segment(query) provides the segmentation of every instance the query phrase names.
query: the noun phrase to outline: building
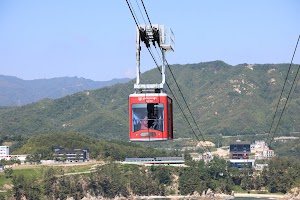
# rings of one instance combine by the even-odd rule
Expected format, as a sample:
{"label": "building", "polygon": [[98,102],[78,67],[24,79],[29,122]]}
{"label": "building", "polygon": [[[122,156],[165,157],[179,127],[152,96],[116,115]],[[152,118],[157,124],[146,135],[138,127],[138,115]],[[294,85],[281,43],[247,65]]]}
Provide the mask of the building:
{"label": "building", "polygon": [[295,140],[299,139],[299,137],[289,136],[281,136],[279,137],[275,137],[274,140],[276,141],[287,142],[285,141]]}
{"label": "building", "polygon": [[1,159],[10,160],[20,160],[21,164],[24,164],[27,156],[27,154],[25,155],[10,155],[9,152],[9,146],[0,146],[0,161]]}
{"label": "building", "polygon": [[206,162],[213,160],[214,156],[212,154],[208,153],[203,153],[201,157],[201,159],[202,159]]}
{"label": "building", "polygon": [[63,147],[57,146],[53,148],[54,152],[54,160],[60,161],[73,162],[84,162],[89,160],[89,155],[88,150],[84,149],[65,150],[64,149]]}
{"label": "building", "polygon": [[274,155],[274,151],[269,149],[265,150],[263,152],[263,158],[268,159],[273,157]]}
{"label": "building", "polygon": [[262,140],[256,140],[253,144],[252,142],[250,149],[251,147],[251,153],[254,153],[262,151],[265,149],[269,149],[269,148],[266,142]]}
{"label": "building", "polygon": [[261,171],[266,168],[268,168],[268,164],[256,164],[255,166],[255,170],[257,170]]}
{"label": "building", "polygon": [[262,140],[258,140],[260,141],[255,141],[255,143],[251,144],[251,151],[254,155],[255,153],[255,159],[259,160],[264,159],[268,159],[273,157],[274,155],[274,151],[269,149],[269,148],[266,142]]}
{"label": "building", "polygon": [[8,156],[9,154],[9,146],[0,146],[0,157],[4,156]]}
{"label": "building", "polygon": [[236,141],[231,143],[230,146],[229,152],[230,154],[230,158],[233,159],[249,159],[250,153],[251,153],[250,149],[250,145],[251,143],[247,141],[242,141],[238,140]]}
{"label": "building", "polygon": [[147,165],[159,165],[176,166],[185,166],[184,163],[184,157],[156,157],[152,158],[125,158],[125,161],[121,163],[126,164],[130,164]]}
{"label": "building", "polygon": [[201,160],[201,156],[202,158],[201,154],[197,153],[190,153],[190,155],[192,158],[192,160],[197,161]]}
{"label": "building", "polygon": [[253,168],[254,166],[255,160],[253,159],[231,159],[229,160],[232,167],[243,168]]}
{"label": "building", "polygon": [[253,168],[255,160],[253,159],[249,159],[251,151],[251,143],[247,141],[243,141],[237,140],[237,141],[230,143],[229,154],[230,152],[230,158],[229,160],[231,164],[231,166],[239,168],[243,168],[247,167]]}

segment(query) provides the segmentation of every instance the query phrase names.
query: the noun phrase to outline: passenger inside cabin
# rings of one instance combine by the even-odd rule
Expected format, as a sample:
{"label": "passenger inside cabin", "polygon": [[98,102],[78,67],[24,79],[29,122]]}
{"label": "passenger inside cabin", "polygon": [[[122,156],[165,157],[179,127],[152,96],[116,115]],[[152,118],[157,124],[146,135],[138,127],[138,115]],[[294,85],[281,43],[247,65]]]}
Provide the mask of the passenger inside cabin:
{"label": "passenger inside cabin", "polygon": [[146,111],[143,109],[133,109],[132,118],[133,129],[134,133],[136,131],[142,130],[151,129],[162,131],[163,131],[163,122],[162,113],[163,113],[162,109],[160,109],[155,112],[150,112]]}
{"label": "passenger inside cabin", "polygon": [[142,119],[141,124],[141,129],[148,129],[148,117],[146,116]]}

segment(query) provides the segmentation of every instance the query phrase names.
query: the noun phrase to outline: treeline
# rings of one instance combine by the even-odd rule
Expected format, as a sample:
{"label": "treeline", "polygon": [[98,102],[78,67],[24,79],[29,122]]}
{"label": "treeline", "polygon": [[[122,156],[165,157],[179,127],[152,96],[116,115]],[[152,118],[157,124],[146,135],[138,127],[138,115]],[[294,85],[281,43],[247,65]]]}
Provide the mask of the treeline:
{"label": "treeline", "polygon": [[70,196],[78,200],[88,195],[109,198],[113,198],[119,196],[127,197],[134,196],[167,195],[187,195],[196,193],[201,194],[211,189],[215,193],[225,193],[229,194],[236,189],[247,191],[253,190],[257,190],[261,192],[282,193],[288,192],[291,188],[300,186],[300,162],[295,160],[283,159],[274,159],[269,162],[269,169],[261,172],[254,172],[251,168],[239,170],[236,168],[231,168],[225,160],[216,158],[206,164],[202,161],[197,162],[187,159],[186,162],[189,166],[180,168],[167,166],[153,166],[149,167],[134,165],[126,165],[111,163],[97,168],[96,171],[89,174],[81,174],[69,176],[64,176],[62,172],[53,168],[46,169],[42,177],[32,177],[26,180],[23,175],[14,175],[12,179],[13,189],[7,194],[11,197],[18,199],[26,198],[27,199],[65,199]]}
{"label": "treeline", "polygon": [[112,163],[97,168],[96,171],[89,174],[80,175],[62,176],[61,171],[54,168],[50,168],[44,171],[43,177],[37,178],[38,177],[25,178],[22,174],[13,176],[12,181],[13,186],[12,190],[8,193],[8,197],[14,198],[18,200],[23,198],[30,199],[67,199],[67,197],[72,197],[79,200],[88,195],[95,196],[99,196],[107,198],[113,198],[117,196],[129,197],[131,195],[139,196],[160,195],[165,195],[168,187],[171,185],[172,173],[178,173],[175,168],[169,167],[147,167],[135,165],[124,165]]}
{"label": "treeline", "polygon": [[29,158],[35,158],[38,160],[31,160],[34,162],[41,160],[53,159],[53,146],[61,146],[65,149],[87,149],[89,153],[90,159],[120,161],[124,160],[127,157],[147,157],[170,156],[174,156],[179,155],[175,152],[168,153],[163,150],[157,150],[153,148],[147,147],[142,146],[135,143],[126,142],[119,141],[98,139],[89,137],[85,135],[77,133],[63,133],[52,133],[40,135],[36,135],[29,138],[22,147],[16,149],[11,153],[16,154],[29,154]]}
{"label": "treeline", "polygon": [[289,157],[293,159],[297,159],[300,160],[300,144],[299,139],[295,139],[297,140],[287,141],[282,142],[280,141],[275,141],[271,144],[270,148],[275,150],[276,154],[277,155],[281,157]]}
{"label": "treeline", "polygon": [[[245,191],[256,190],[262,193],[270,192],[271,193],[287,193],[291,188],[300,186],[300,161],[298,160],[287,158],[280,158],[276,157],[268,161],[268,166],[262,171],[256,171],[252,168],[248,167],[239,170],[234,167],[230,167],[225,160],[216,158],[207,164],[200,162],[196,162],[190,161],[190,167],[183,170],[189,172],[185,174],[185,181],[180,185],[185,185],[184,190],[181,189],[181,192],[186,191],[184,194],[191,194],[192,191],[202,192],[209,188],[217,192],[228,192],[237,187]],[[189,182],[190,187],[185,187],[187,186],[186,182]]]}

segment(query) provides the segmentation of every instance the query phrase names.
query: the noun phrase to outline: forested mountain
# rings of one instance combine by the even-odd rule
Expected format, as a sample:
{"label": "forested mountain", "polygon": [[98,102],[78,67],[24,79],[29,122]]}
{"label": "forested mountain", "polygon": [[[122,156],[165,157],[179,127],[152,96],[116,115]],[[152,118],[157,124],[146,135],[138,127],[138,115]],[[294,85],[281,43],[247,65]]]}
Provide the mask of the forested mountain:
{"label": "forested mountain", "polygon": [[[252,135],[265,133],[269,130],[289,66],[289,64],[243,64],[232,66],[220,61],[194,64],[174,65],[170,67],[199,128],[204,134],[241,135]],[[0,109],[0,133],[21,133],[30,134],[47,133],[57,131],[74,131],[101,138],[128,139],[128,95],[133,92],[134,79],[126,83],[119,84],[94,90],[80,92],[58,99],[45,99],[35,103],[19,107],[4,108]],[[194,125],[178,89],[167,68],[167,81],[174,95],[174,122],[175,138],[194,136],[183,115],[176,103],[178,101],[197,134],[197,129]],[[300,91],[298,86],[292,94],[277,130],[277,134],[285,135],[292,131],[296,132],[300,130],[300,114],[300,101],[299,97]],[[275,124],[286,100],[297,66],[293,66],[280,102]],[[160,74],[157,68],[144,73],[142,82],[146,83],[152,80],[159,82]]]}
{"label": "forested mountain", "polygon": [[0,75],[0,106],[19,106],[38,101],[45,98],[49,98],[54,99],[63,97],[67,95],[73,94],[80,91],[87,90],[92,90],[107,86],[110,86],[115,84],[127,82],[131,79],[126,78],[122,79],[115,79],[108,81],[94,81],[87,79],[75,77],[64,77],[47,79],[25,80],[16,77]]}

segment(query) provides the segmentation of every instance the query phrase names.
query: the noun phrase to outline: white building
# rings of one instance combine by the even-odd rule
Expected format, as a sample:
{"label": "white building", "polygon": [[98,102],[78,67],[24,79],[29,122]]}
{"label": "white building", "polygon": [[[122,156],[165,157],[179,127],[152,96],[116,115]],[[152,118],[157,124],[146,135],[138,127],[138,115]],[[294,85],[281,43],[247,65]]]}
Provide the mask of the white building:
{"label": "white building", "polygon": [[4,156],[8,156],[9,154],[9,147],[7,146],[0,146],[0,157]]}
{"label": "white building", "polygon": [[255,159],[259,160],[264,159],[268,159],[274,156],[274,151],[269,149],[268,145],[265,141],[261,140],[257,141],[254,142],[256,143],[251,144],[251,153],[254,153],[255,155]]}
{"label": "white building", "polygon": [[9,146],[0,146],[0,161],[1,159],[10,160],[17,160],[17,159],[21,161],[21,163],[24,163],[26,159],[27,155],[10,155],[9,152]]}
{"label": "white building", "polygon": [[268,164],[256,164],[255,166],[255,170],[261,170],[259,171],[263,170],[263,169],[268,167]]}
{"label": "white building", "polygon": [[272,150],[264,150],[263,153],[263,158],[268,158],[266,159],[271,158],[274,156],[274,151]]}

